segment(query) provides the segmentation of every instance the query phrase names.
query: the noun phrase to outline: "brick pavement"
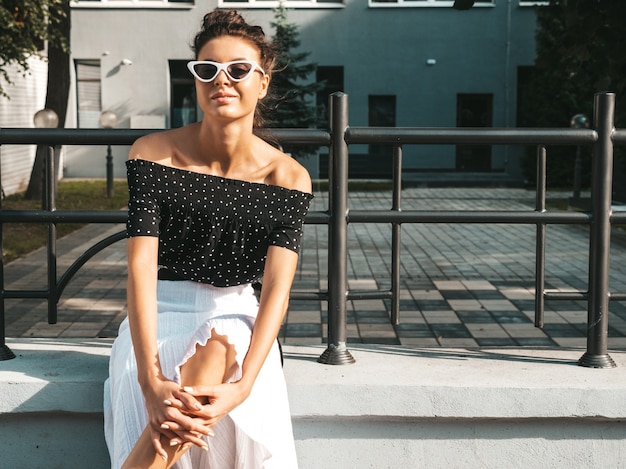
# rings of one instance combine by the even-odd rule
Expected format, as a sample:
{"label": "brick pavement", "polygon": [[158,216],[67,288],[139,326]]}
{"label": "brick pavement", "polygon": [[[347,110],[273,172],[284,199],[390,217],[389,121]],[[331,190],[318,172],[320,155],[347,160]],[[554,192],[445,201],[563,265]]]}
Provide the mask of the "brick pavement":
{"label": "brick pavement", "polygon": [[[419,347],[540,346],[585,347],[586,303],[578,301],[545,301],[545,328],[534,328],[534,271],[535,227],[525,225],[441,224],[404,224],[402,231],[402,279],[400,324],[394,327],[389,320],[390,303],[385,300],[350,301],[348,305],[348,342],[410,345]],[[123,241],[105,249],[86,264],[68,286],[61,299],[57,324],[47,324],[46,302],[39,300],[6,300],[6,337],[113,337],[126,312],[125,295],[126,263],[125,245]],[[522,189],[410,188],[403,191],[402,207],[406,209],[451,210],[501,210],[526,209],[534,207],[534,193]],[[348,227],[350,289],[371,290],[390,288],[391,230],[388,224],[355,224]],[[550,225],[547,230],[546,288],[559,290],[585,289],[588,269],[588,239],[586,226]],[[325,302],[293,300],[281,332],[282,341],[291,344],[320,344],[326,340],[327,307]],[[298,290],[326,288],[328,235],[326,225],[310,225],[305,228],[302,254],[294,286]],[[90,225],[58,241],[58,265],[60,274],[86,249],[99,240],[124,228],[120,225]],[[5,266],[7,289],[33,289],[45,287],[45,252],[40,250]],[[610,287],[612,291],[626,292],[626,232],[613,230]],[[609,317],[609,349],[626,349],[626,303],[611,301]],[[390,194],[382,192],[357,192],[350,195],[349,208],[391,208]],[[327,194],[317,191],[312,210],[327,210]],[[568,198],[568,193],[549,193],[550,198]]]}

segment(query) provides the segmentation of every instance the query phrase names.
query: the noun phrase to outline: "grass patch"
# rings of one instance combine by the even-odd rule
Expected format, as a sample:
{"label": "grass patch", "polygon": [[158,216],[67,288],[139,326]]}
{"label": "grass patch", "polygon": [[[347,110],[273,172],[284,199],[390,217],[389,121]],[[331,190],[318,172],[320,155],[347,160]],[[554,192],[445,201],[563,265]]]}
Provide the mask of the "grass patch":
{"label": "grass patch", "polygon": [[550,210],[569,210],[570,208],[568,199],[558,199],[554,198],[556,199],[546,199],[545,204],[546,202],[546,208]]}
{"label": "grass patch", "polygon": [[[118,210],[127,206],[128,194],[127,184],[125,180],[114,180],[114,196],[109,199],[106,195],[106,180],[70,180],[59,182],[56,200],[56,209],[61,210]],[[33,251],[46,244],[47,238],[47,225],[35,223],[6,223],[3,227],[3,257],[5,264]],[[3,199],[2,204],[3,210],[41,210],[41,201],[24,199],[24,194],[14,194]],[[60,238],[84,226],[84,224],[72,223],[59,223],[57,227],[57,238]]]}

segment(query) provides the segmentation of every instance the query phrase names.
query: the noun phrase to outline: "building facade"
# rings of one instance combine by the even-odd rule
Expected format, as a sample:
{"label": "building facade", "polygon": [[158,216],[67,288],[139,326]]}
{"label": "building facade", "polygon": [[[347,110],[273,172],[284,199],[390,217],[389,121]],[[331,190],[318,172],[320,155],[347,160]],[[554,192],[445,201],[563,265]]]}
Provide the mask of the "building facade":
{"label": "building facade", "polygon": [[[326,81],[326,89],[315,98],[322,107],[331,92],[342,91],[348,94],[350,126],[445,127],[513,127],[517,125],[517,102],[527,69],[532,66],[535,56],[535,12],[532,2],[513,0],[476,1],[470,10],[460,11],[452,8],[452,0],[285,0],[284,5],[289,9],[288,22],[298,24],[302,51],[311,52],[307,60],[318,64],[317,73],[310,80]],[[215,8],[236,8],[250,21],[262,26],[270,37],[273,33],[275,0],[78,0],[72,3],[72,37],[73,83],[66,127],[97,127],[100,113],[111,110],[118,116],[118,128],[177,127],[198,119],[193,80],[185,65],[192,57],[190,44],[204,14]],[[494,173],[521,178],[519,164],[521,149],[493,146],[407,146],[403,157],[405,173],[451,172],[467,174]],[[66,177],[102,177],[104,173],[104,153],[101,148],[66,148],[63,171]],[[390,149],[373,145],[351,146],[351,168],[364,177],[371,177],[365,168],[373,168],[380,175],[380,162],[389,160]],[[323,149],[319,158],[307,163],[313,177],[323,177],[325,173]],[[123,176],[127,148],[115,148],[116,176]]]}

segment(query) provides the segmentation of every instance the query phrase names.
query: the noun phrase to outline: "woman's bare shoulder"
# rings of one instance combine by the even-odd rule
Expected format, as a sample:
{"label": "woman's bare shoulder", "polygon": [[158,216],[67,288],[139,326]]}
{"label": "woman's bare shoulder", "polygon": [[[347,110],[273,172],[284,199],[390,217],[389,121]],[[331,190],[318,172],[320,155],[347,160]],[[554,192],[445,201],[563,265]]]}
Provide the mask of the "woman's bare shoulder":
{"label": "woman's bare shoulder", "polygon": [[307,193],[311,193],[312,189],[312,185],[309,172],[293,157],[275,149],[273,170],[271,173],[271,184],[272,184]]}
{"label": "woman's bare shoulder", "polygon": [[184,141],[184,137],[188,130],[183,128],[152,133],[141,137],[135,141],[131,147],[129,154],[129,159],[141,159],[162,164],[169,164],[172,156],[180,141]]}

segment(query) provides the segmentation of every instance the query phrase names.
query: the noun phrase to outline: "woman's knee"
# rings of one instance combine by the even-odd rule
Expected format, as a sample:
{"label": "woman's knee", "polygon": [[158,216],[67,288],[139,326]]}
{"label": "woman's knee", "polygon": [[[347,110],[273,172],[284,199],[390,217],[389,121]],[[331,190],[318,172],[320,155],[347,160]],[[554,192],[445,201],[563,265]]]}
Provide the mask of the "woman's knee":
{"label": "woman's knee", "polygon": [[202,385],[221,384],[232,374],[233,367],[236,366],[235,355],[235,349],[233,345],[229,343],[227,337],[216,333],[214,329],[211,332],[211,336],[205,345],[197,345],[194,355],[181,367],[181,378],[182,384],[190,386],[202,384]]}

